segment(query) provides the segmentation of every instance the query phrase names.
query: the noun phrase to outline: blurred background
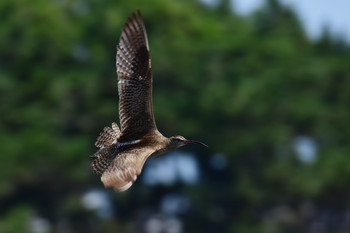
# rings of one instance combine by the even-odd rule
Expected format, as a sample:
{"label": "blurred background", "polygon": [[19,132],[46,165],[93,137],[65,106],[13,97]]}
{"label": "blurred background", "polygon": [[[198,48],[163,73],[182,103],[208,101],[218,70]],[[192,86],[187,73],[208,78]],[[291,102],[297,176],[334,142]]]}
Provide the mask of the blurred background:
{"label": "blurred background", "polygon": [[[179,233],[188,232],[211,233],[224,232],[251,233],[350,232],[350,35],[349,2],[345,1],[241,0],[134,0],[130,1],[94,0],[2,0],[0,7],[0,233],[88,233],[92,232],[151,233]],[[154,111],[159,130],[166,136],[182,134],[187,138],[199,140],[209,145],[209,149],[198,146],[190,146],[148,161],[140,177],[128,191],[120,193],[104,189],[99,177],[91,173],[89,155],[95,153],[94,141],[104,127],[118,120],[117,78],[115,64],[116,48],[124,21],[136,8],[141,10],[148,31],[154,77]]]}

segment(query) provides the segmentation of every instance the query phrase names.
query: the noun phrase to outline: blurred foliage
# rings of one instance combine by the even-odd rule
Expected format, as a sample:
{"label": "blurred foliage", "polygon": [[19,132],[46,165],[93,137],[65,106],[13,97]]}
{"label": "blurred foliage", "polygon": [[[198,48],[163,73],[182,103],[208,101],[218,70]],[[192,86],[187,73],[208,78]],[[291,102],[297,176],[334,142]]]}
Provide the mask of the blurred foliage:
{"label": "blurred foliage", "polygon": [[[181,217],[185,224],[185,232],[348,232],[350,228],[350,165],[350,89],[350,47],[340,39],[335,39],[326,31],[318,41],[309,41],[295,13],[275,0],[270,0],[247,19],[228,11],[228,1],[223,1],[217,7],[209,8],[195,1],[134,0],[130,1],[92,0],[39,0],[33,1],[13,0],[0,2],[0,233],[33,232],[27,223],[34,215],[43,217],[52,224],[49,232],[143,232],[136,221],[144,208],[156,208],[162,195],[172,192],[184,194],[191,202],[191,209]],[[154,109],[158,127],[167,136],[180,133],[186,137],[198,139],[209,144],[211,151],[197,150],[202,170],[202,181],[195,186],[147,187],[138,181],[127,193],[110,193],[117,210],[113,219],[101,219],[92,212],[83,208],[80,200],[83,193],[91,187],[102,187],[98,177],[91,174],[88,156],[94,152],[93,142],[102,127],[117,119],[117,82],[115,70],[115,49],[124,20],[136,9],[141,9],[149,37],[154,77]],[[317,157],[314,162],[306,163],[299,160],[292,144],[299,135],[313,138],[317,144]],[[224,154],[228,161],[228,167],[221,171],[213,171],[208,161],[213,153]]]}

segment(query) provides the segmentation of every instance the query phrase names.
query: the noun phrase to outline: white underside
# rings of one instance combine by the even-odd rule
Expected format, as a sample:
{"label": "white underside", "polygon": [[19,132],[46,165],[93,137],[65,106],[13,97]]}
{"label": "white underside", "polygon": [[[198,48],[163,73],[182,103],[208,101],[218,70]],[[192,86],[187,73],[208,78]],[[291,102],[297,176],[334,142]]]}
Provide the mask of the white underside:
{"label": "white underside", "polygon": [[116,188],[114,189],[120,192],[125,191],[131,187],[133,183],[134,182],[130,182],[128,183],[122,187],[118,188]]}

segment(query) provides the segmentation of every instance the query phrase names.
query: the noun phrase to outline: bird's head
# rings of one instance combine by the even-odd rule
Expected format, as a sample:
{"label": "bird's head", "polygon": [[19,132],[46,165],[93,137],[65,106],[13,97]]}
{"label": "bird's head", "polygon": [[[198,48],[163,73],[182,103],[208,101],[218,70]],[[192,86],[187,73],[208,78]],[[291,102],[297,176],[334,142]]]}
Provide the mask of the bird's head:
{"label": "bird's head", "polygon": [[186,139],[182,136],[173,136],[171,137],[170,138],[170,143],[171,147],[177,148],[190,144],[198,144],[203,146],[208,147],[208,146],[201,142],[193,140],[188,140]]}

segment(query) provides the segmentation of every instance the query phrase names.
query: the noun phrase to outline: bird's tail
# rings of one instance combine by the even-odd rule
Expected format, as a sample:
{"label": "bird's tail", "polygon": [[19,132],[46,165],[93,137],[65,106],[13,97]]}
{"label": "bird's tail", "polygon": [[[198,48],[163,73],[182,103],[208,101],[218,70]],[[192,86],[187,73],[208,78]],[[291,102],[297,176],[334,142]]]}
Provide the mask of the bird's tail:
{"label": "bird's tail", "polygon": [[100,134],[95,143],[95,146],[99,148],[99,150],[94,154],[89,157],[92,161],[91,166],[93,171],[98,174],[102,174],[104,170],[106,170],[113,159],[113,158],[110,157],[114,154],[111,150],[114,148],[110,146],[115,143],[116,143],[120,135],[120,131],[118,125],[114,122],[113,122],[111,127],[106,126]]}
{"label": "bird's tail", "polygon": [[108,146],[108,147],[101,149],[93,155],[89,157],[92,159],[91,166],[92,169],[94,173],[99,174],[101,175],[110,165],[112,160],[114,159],[115,154],[113,150],[116,148],[113,146]]}

